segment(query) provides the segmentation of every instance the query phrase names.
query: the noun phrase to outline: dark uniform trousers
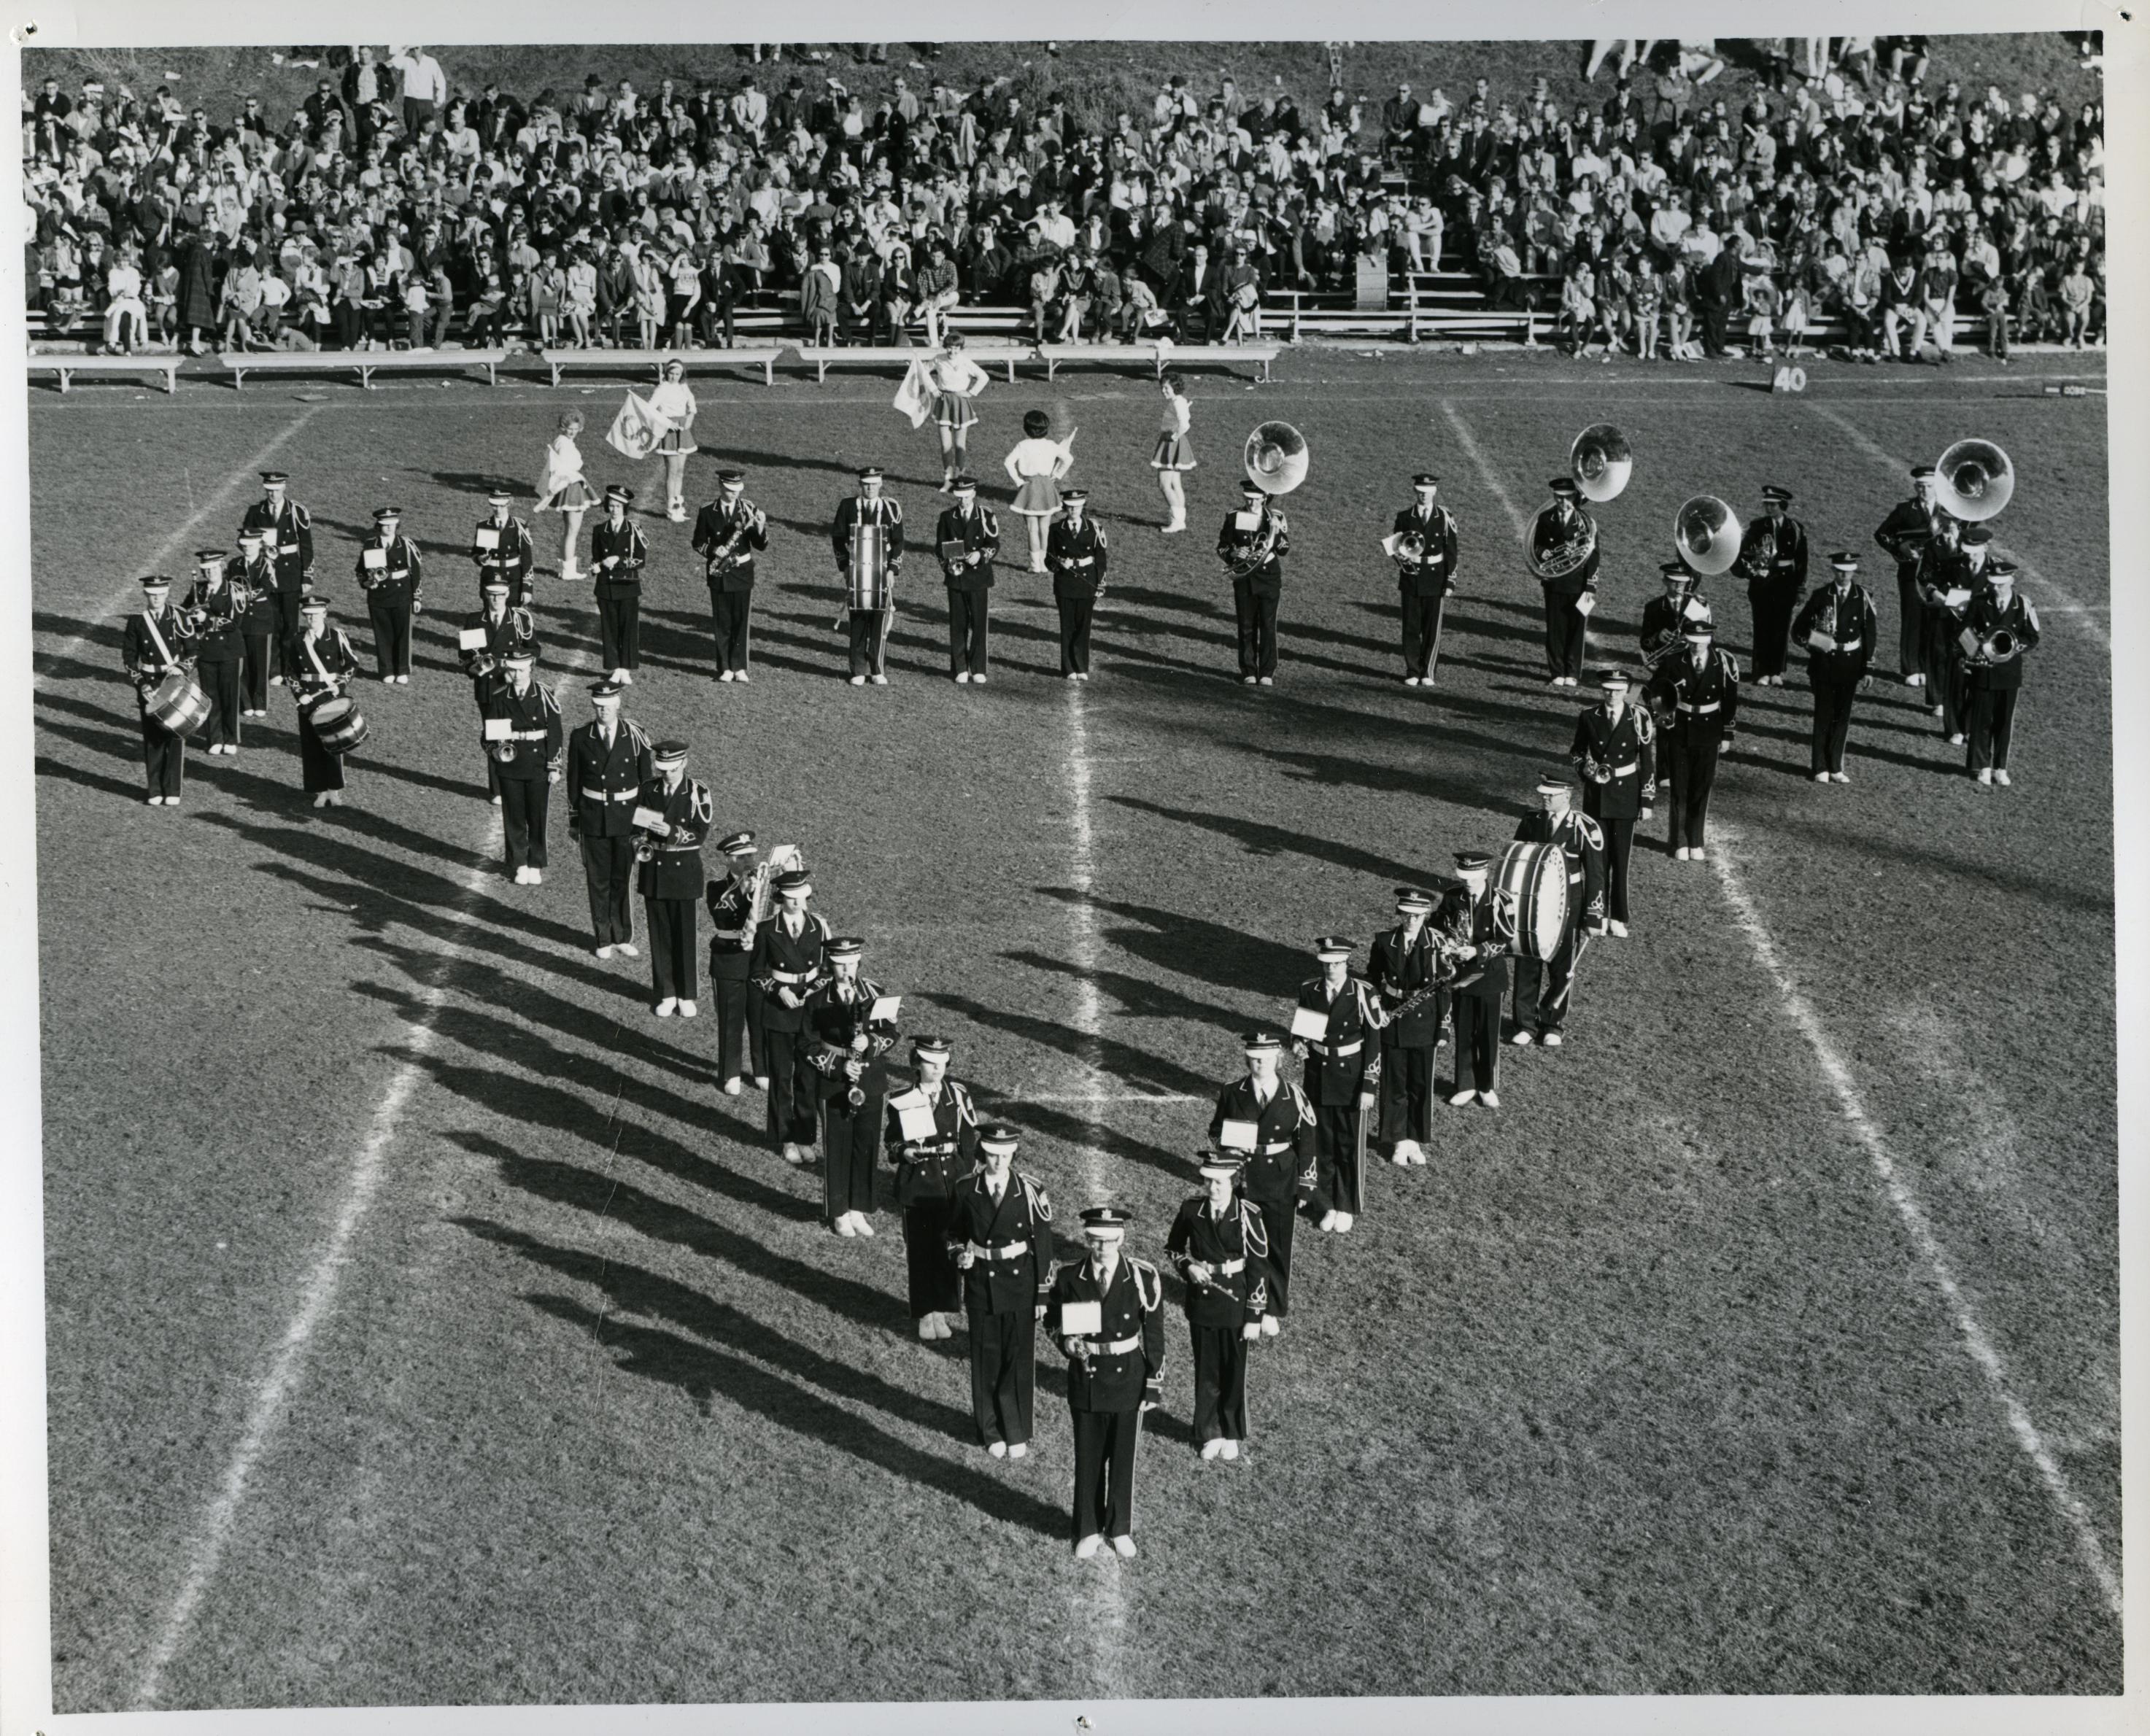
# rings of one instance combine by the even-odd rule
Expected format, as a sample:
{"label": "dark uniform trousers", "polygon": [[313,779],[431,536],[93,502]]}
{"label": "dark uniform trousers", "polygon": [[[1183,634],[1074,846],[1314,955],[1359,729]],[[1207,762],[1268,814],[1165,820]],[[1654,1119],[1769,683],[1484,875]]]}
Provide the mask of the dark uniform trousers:
{"label": "dark uniform trousers", "polygon": [[991,593],[982,588],[961,588],[951,585],[947,588],[951,672],[978,675],[988,673],[988,618]]}
{"label": "dark uniform trousers", "polygon": [[599,618],[603,665],[606,669],[623,669],[632,671],[639,668],[638,620],[641,584],[638,583],[618,583],[599,579],[595,587],[595,599]]}
{"label": "dark uniform trousers", "polygon": [[854,676],[885,674],[886,611],[883,610],[864,611],[853,608],[846,617],[850,674]]}
{"label": "dark uniform trousers", "polygon": [[1587,618],[1576,605],[1582,593],[1567,593],[1549,584],[1544,589],[1545,639],[1549,677],[1581,679],[1586,666]]}
{"label": "dark uniform trousers", "polygon": [[1032,1435],[1037,1303],[1042,1299],[1039,1274],[1049,1269],[1052,1244],[1049,1217],[1042,1221],[1033,1200],[1044,1198],[1026,1178],[1011,1172],[996,1206],[982,1171],[958,1182],[950,1207],[950,1239],[956,1244],[992,1249],[1027,1244],[1022,1253],[1004,1259],[978,1259],[961,1275],[967,1325],[973,1415],[982,1446],[1000,1440],[1012,1446],[1028,1443]]}
{"label": "dark uniform trousers", "polygon": [[[866,1094],[863,1103],[854,1108],[848,1101],[845,1083],[840,1083],[822,1101],[824,1157],[824,1222],[831,1227],[840,1217],[854,1212],[871,1215],[875,1207],[875,1173],[886,1107],[886,1093],[870,1071],[861,1082]],[[840,1067],[835,1077],[844,1078]]]}
{"label": "dark uniform trousers", "polygon": [[645,896],[645,916],[652,956],[653,981],[656,999],[696,1000],[699,994],[698,959],[696,952],[697,899]]}
{"label": "dark uniform trousers", "polygon": [[1095,597],[1056,596],[1055,602],[1058,617],[1061,674],[1089,673],[1091,628],[1095,607]]}
{"label": "dark uniform trousers", "polygon": [[1899,597],[1899,656],[1900,674],[1905,677],[1926,671],[1924,648],[1925,607],[1918,591],[1919,565],[1916,562],[1898,563],[1897,574]]}
{"label": "dark uniform trousers", "polygon": [[[1249,1346],[1243,1333],[1266,1312],[1264,1279],[1266,1264],[1258,1214],[1243,1200],[1234,1199],[1222,1221],[1212,1216],[1205,1196],[1183,1204],[1168,1237],[1168,1249],[1188,1285],[1185,1299],[1194,1365],[1193,1434],[1198,1446],[1214,1439],[1243,1442],[1249,1438],[1246,1390]],[[1187,1266],[1196,1260],[1216,1268],[1209,1286],[1197,1285],[1188,1274]],[[1235,1261],[1241,1269],[1228,1274],[1221,1268]]]}
{"label": "dark uniform trousers", "polygon": [[412,624],[410,595],[405,587],[384,583],[368,592],[367,602],[376,660],[376,673],[383,678],[411,674]]}
{"label": "dark uniform trousers", "polygon": [[1785,672],[1792,621],[1801,600],[1801,583],[1775,580],[1749,588],[1754,643],[1754,674],[1780,677]]}
{"label": "dark uniform trousers", "polygon": [[1809,677],[1814,699],[1814,712],[1810,738],[1810,772],[1837,772],[1842,770],[1850,723],[1857,692],[1857,682],[1844,683]]}
{"label": "dark uniform trousers", "polygon": [[240,719],[242,661],[237,654],[213,659],[204,656],[196,665],[195,674],[212,707],[204,732],[209,744],[237,744],[240,740]]}
{"label": "dark uniform trousers", "polygon": [[580,850],[586,876],[593,928],[598,946],[616,945],[633,941],[631,898],[633,883],[634,841],[632,836],[597,837],[584,829],[580,840]]}
{"label": "dark uniform trousers", "polygon": [[1234,587],[1239,675],[1274,676],[1277,665],[1277,624],[1279,596],[1273,591],[1266,594],[1256,592],[1253,578],[1234,579]]}
{"label": "dark uniform trousers", "polygon": [[1142,1428],[1139,1406],[1124,1410],[1106,1411],[1077,1410],[1072,1412],[1075,1455],[1073,1527],[1077,1540],[1089,1536],[1116,1537],[1131,1534],[1136,1450]]}
{"label": "dark uniform trousers", "polygon": [[1683,719],[1661,739],[1661,754],[1670,761],[1669,844],[1673,849],[1703,846],[1706,842],[1706,819],[1721,748],[1721,731]]}
{"label": "dark uniform trousers", "polygon": [[1445,596],[1421,596],[1408,583],[1401,588],[1402,652],[1406,674],[1423,679],[1427,678],[1438,638]]}
{"label": "dark uniform trousers", "polygon": [[921,1195],[904,1206],[902,1220],[906,1253],[907,1295],[911,1316],[915,1320],[933,1313],[953,1314],[961,1305],[961,1274],[953,1262],[947,1247],[952,1220],[953,1200],[946,1195]]}
{"label": "dark uniform trousers", "polygon": [[1405,1045],[1399,1040],[1385,1044],[1381,1082],[1381,1126],[1384,1135],[1392,1141],[1408,1138],[1424,1145],[1431,1139],[1431,1105],[1436,1043],[1431,1042]]}
{"label": "dark uniform trousers", "polygon": [[1970,694],[1968,740],[1968,765],[1972,773],[1988,769],[2007,770],[2012,739],[2013,719],[2021,690],[2018,687],[1998,688],[1982,687],[1973,689]]}
{"label": "dark uniform trousers", "polygon": [[1141,1431],[1141,1405],[1157,1399],[1157,1381],[1163,1363],[1163,1323],[1157,1315],[1162,1282],[1150,1268],[1147,1287],[1136,1277],[1133,1259],[1123,1254],[1103,1294],[1088,1263],[1063,1269],[1055,1279],[1051,1317],[1057,1327],[1060,1310],[1070,1300],[1098,1299],[1104,1324],[1104,1344],[1125,1342],[1127,1335],[1138,1339],[1138,1348],[1117,1353],[1095,1349],[1087,1365],[1072,1360],[1067,1373],[1075,1451],[1072,1511],[1073,1538],[1124,1537],[1133,1532],[1135,1459]]}
{"label": "dark uniform trousers", "polygon": [[717,1058],[720,1077],[727,1079],[739,1076],[742,1048],[745,1051],[748,1073],[755,1079],[767,1076],[770,1071],[760,1017],[760,992],[746,976],[713,973],[712,986],[718,1013],[719,1042]]}
{"label": "dark uniform trousers", "polygon": [[709,589],[717,666],[721,672],[744,673],[749,669],[749,632],[753,597],[752,589],[724,589],[713,581]]}
{"label": "dark uniform trousers", "polygon": [[780,1143],[811,1144],[816,1137],[818,1121],[818,1076],[807,1059],[811,1039],[803,1031],[772,1027],[764,1029],[764,1049],[770,1082],[767,1097],[769,1133]]}
{"label": "dark uniform trousers", "polygon": [[527,866],[542,869],[548,865],[547,834],[551,785],[543,774],[536,776],[502,775],[500,780],[507,865],[512,871]]}
{"label": "dark uniform trousers", "polygon": [[[1454,1022],[1454,1064],[1456,1088],[1484,1092],[1498,1090],[1501,1002],[1507,986],[1507,960],[1497,956],[1489,959],[1464,965],[1463,978],[1451,988],[1451,1002]],[[1466,906],[1458,903],[1445,908],[1439,918],[1452,937],[1489,946],[1496,941],[1490,900],[1481,900]]]}
{"label": "dark uniform trousers", "polygon": [[186,739],[168,729],[149,714],[145,704],[141,709],[140,724],[149,795],[170,798],[180,796],[183,785]]}
{"label": "dark uniform trousers", "polygon": [[1608,918],[1625,925],[1629,920],[1629,865],[1636,822],[1633,819],[1609,819],[1593,815],[1604,835],[1606,845],[1606,865]]}
{"label": "dark uniform trousers", "polygon": [[299,714],[299,733],[301,753],[303,788],[310,794],[343,790],[346,782],[341,755],[331,753],[323,745],[313,719],[313,706],[301,706]]}
{"label": "dark uniform trousers", "polygon": [[1547,1032],[1560,1032],[1569,1008],[1569,996],[1582,945],[1582,931],[1578,913],[1572,909],[1562,941],[1548,961],[1521,956],[1513,961],[1514,1021],[1518,1028]]}

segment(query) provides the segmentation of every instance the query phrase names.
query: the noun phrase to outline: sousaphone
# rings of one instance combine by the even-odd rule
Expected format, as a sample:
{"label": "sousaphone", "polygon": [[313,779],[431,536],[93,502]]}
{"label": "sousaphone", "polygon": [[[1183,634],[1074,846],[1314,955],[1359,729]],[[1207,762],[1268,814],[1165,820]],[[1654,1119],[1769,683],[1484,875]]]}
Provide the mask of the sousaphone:
{"label": "sousaphone", "polygon": [[1720,498],[1700,494],[1688,500],[1677,512],[1673,529],[1675,553],[1689,571],[1701,577],[1715,577],[1729,570],[1739,555],[1743,529],[1734,510]]}
{"label": "sousaphone", "polygon": [[1573,442],[1569,457],[1569,471],[1585,499],[1601,504],[1616,498],[1627,487],[1633,471],[1633,453],[1623,431],[1610,424],[1597,424],[1585,429]]}
{"label": "sousaphone", "polygon": [[1283,495],[1294,491],[1306,479],[1310,456],[1305,437],[1290,424],[1279,421],[1262,423],[1248,437],[1244,452],[1244,474],[1267,494]]}
{"label": "sousaphone", "polygon": [[1995,443],[1976,438],[1959,441],[1946,449],[1936,465],[1935,504],[1951,517],[1963,522],[1981,522],[1996,517],[2009,503],[2016,484],[2012,464],[2006,452]]}

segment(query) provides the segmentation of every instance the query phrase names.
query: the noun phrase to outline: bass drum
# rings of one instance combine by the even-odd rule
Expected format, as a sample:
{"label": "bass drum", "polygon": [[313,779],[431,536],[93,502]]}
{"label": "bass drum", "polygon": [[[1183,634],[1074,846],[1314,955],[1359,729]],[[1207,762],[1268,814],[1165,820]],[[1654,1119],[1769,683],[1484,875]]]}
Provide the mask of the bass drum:
{"label": "bass drum", "polygon": [[1569,921],[1568,868],[1565,852],[1560,844],[1547,842],[1509,844],[1501,858],[1493,886],[1496,907],[1503,911],[1510,955],[1543,961],[1551,961],[1564,938]]}
{"label": "bass drum", "polygon": [[147,714],[169,733],[184,739],[206,722],[211,707],[208,697],[195,679],[184,669],[174,669],[168,671],[150,692],[144,704]]}
{"label": "bass drum", "polygon": [[366,738],[369,726],[353,700],[340,695],[320,700],[309,713],[309,719],[324,749],[331,754],[346,754],[357,749]]}

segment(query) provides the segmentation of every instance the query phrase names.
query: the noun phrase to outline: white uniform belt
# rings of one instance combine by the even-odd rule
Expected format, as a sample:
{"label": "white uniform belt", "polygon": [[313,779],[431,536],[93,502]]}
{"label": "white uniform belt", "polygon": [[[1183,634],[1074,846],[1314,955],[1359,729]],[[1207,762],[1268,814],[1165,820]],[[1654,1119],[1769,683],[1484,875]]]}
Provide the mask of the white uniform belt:
{"label": "white uniform belt", "polygon": [[1700,704],[1693,704],[1687,702],[1677,702],[1677,709],[1682,711],[1703,714],[1714,712],[1718,709],[1721,702],[1713,701]]}
{"label": "white uniform belt", "polygon": [[1610,775],[1616,778],[1627,776],[1637,773],[1639,769],[1639,760],[1612,768]]}
{"label": "white uniform belt", "polygon": [[1117,1355],[1126,1354],[1138,1350],[1142,1343],[1139,1335],[1107,1341],[1093,1338],[1086,1340],[1094,1355]]}
{"label": "white uniform belt", "polygon": [[1223,1261],[1216,1264],[1215,1270],[1227,1275],[1234,1274],[1244,1269],[1246,1263],[1243,1257]]}
{"label": "white uniform belt", "polygon": [[792,972],[781,970],[772,970],[771,976],[780,985],[796,985],[810,980],[813,972]]}
{"label": "white uniform belt", "polygon": [[[640,793],[638,788],[632,788],[621,791],[603,793],[603,800],[608,802],[633,801],[638,800]],[[585,791],[586,795],[598,793]]]}
{"label": "white uniform belt", "polygon": [[1360,1052],[1363,1047],[1364,1038],[1346,1044],[1334,1047],[1320,1042],[1310,1042],[1309,1048],[1327,1058],[1346,1058]]}
{"label": "white uniform belt", "polygon": [[545,739],[548,732],[545,729],[517,730],[511,732],[512,739],[520,740],[534,740]]}
{"label": "white uniform belt", "polygon": [[1571,884],[1581,881],[1584,877],[1583,874],[1579,871],[1570,872],[1568,878]]}
{"label": "white uniform belt", "polygon": [[1269,1142],[1261,1145],[1259,1151],[1261,1155],[1278,1155],[1291,1151],[1293,1148],[1293,1142],[1286,1140]]}
{"label": "white uniform belt", "polygon": [[1030,1244],[1027,1239],[1004,1244],[988,1246],[974,1244],[968,1244],[975,1254],[990,1260],[1012,1259],[1029,1250]]}
{"label": "white uniform belt", "polygon": [[1861,642],[1856,638],[1840,643],[1836,648],[1841,653],[1849,653],[1859,649]]}
{"label": "white uniform belt", "polygon": [[666,844],[659,846],[660,853],[685,853],[699,851],[700,845],[698,841],[686,844]]}

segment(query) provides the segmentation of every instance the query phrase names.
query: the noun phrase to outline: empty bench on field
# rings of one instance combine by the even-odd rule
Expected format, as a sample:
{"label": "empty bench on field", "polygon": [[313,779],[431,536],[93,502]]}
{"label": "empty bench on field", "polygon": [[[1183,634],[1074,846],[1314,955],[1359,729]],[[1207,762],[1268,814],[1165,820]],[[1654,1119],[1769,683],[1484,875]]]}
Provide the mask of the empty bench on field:
{"label": "empty bench on field", "polygon": [[1271,362],[1280,351],[1280,344],[1176,344],[1168,347],[1141,343],[1046,344],[1037,347],[1036,355],[1046,363],[1049,382],[1055,377],[1058,366],[1078,363],[1133,364],[1151,366],[1157,379],[1174,365],[1193,366],[1223,363],[1254,362],[1259,381],[1268,381]]}
{"label": "empty bench on field", "polygon": [[234,390],[243,389],[243,378],[249,373],[295,375],[356,375],[361,388],[371,390],[376,372],[464,372],[473,367],[483,367],[490,385],[498,385],[497,369],[514,353],[507,349],[421,349],[407,351],[260,351],[219,352],[218,360],[231,375]]}
{"label": "empty bench on field", "polygon": [[[936,352],[922,346],[825,346],[800,344],[795,350],[799,361],[815,367],[817,384],[825,383],[826,370],[831,366],[891,366],[903,368]],[[1004,367],[1008,384],[1015,384],[1015,363],[1033,354],[1032,346],[1019,343],[966,341],[966,354],[982,368]]]}
{"label": "empty bench on field", "polygon": [[160,375],[166,393],[174,393],[177,372],[184,357],[177,353],[151,355],[62,355],[33,353],[28,356],[28,372],[31,375],[57,374],[59,391],[68,392],[73,375],[126,376]]}
{"label": "empty bench on field", "polygon": [[660,382],[665,364],[677,361],[689,375],[744,366],[761,370],[765,385],[773,386],[775,362],[794,346],[784,341],[741,341],[728,348],[693,348],[683,350],[594,349],[544,350],[537,356],[550,372],[550,384],[558,387],[564,372],[612,373],[648,371]]}

